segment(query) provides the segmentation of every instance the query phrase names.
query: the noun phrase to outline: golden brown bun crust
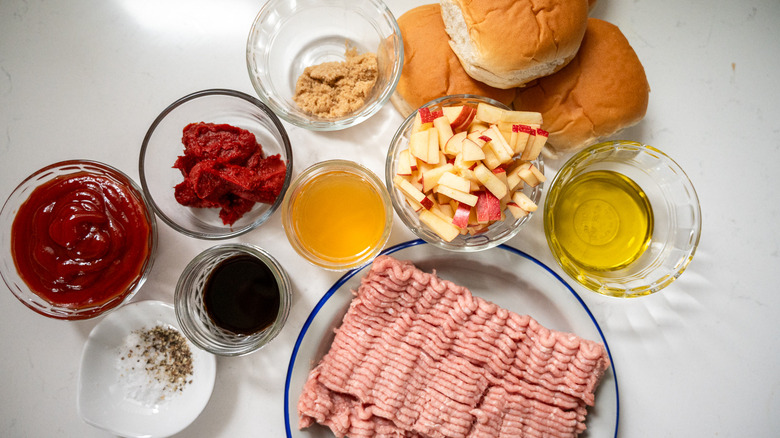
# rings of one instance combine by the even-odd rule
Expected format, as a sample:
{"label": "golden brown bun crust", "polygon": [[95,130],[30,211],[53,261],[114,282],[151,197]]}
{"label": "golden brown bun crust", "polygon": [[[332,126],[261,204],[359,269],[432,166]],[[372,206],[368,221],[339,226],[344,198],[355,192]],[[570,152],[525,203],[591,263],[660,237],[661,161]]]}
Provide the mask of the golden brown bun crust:
{"label": "golden brown bun crust", "polygon": [[449,46],[441,15],[439,4],[429,4],[414,8],[401,15],[397,20],[402,36],[404,47],[404,63],[402,73],[391,101],[399,112],[405,117],[418,108],[431,100],[448,95],[457,94],[473,94],[492,98],[510,106],[516,92],[516,89],[498,89],[474,80],[464,71],[458,59]]}
{"label": "golden brown bun crust", "polygon": [[536,78],[548,75],[559,70],[574,57],[579,47],[586,28],[589,5],[588,0],[442,0],[443,16],[453,49],[471,76],[492,86],[507,88],[520,86]]}
{"label": "golden brown bun crust", "polygon": [[515,109],[541,112],[544,120],[543,126],[550,134],[547,144],[556,152],[573,152],[612,135],[639,122],[646,114],[650,89],[644,69],[637,55],[617,26],[602,20],[590,18],[581,47],[577,55],[565,68],[554,74],[537,80],[531,85],[519,90],[513,105]]}

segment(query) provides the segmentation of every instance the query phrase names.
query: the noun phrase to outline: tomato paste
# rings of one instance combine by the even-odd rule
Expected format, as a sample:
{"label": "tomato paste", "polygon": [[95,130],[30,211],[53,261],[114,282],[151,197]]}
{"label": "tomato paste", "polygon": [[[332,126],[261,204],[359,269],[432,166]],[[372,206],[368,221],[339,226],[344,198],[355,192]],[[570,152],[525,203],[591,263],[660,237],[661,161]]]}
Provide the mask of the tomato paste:
{"label": "tomato paste", "polygon": [[183,131],[184,155],[178,157],[173,167],[179,169],[184,177],[183,181],[174,188],[175,199],[182,205],[198,208],[220,208],[219,216],[225,225],[231,225],[252,209],[256,203],[273,203],[279,195],[284,184],[287,169],[286,164],[279,155],[265,156],[263,149],[251,132],[231,125],[199,122],[187,125]]}
{"label": "tomato paste", "polygon": [[37,187],[20,207],[12,225],[12,255],[19,275],[33,292],[53,304],[77,310],[87,307],[98,306],[130,292],[128,287],[134,283],[144,268],[153,244],[150,237],[152,229],[142,204],[129,190],[126,185],[108,176],[81,171],[73,174],[59,176]]}

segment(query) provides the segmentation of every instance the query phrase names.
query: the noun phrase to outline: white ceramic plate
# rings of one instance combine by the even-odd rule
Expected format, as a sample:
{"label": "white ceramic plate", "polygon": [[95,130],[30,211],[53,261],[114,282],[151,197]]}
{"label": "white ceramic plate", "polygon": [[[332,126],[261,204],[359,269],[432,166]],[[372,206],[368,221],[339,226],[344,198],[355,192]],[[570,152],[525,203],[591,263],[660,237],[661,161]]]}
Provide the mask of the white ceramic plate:
{"label": "white ceramic plate", "polygon": [[110,313],[91,331],[83,351],[78,386],[77,404],[79,414],[86,423],[124,437],[141,437],[156,438],[170,436],[182,430],[194,421],[206,405],[211,395],[215,380],[216,361],[213,355],[198,348],[188,342],[193,362],[192,382],[159,404],[148,404],[128,396],[120,376],[122,369],[117,363],[127,336],[136,330],[149,329],[159,325],[180,329],[172,306],[158,301],[143,301],[129,304]]}
{"label": "white ceramic plate", "polygon": [[[419,268],[427,272],[436,271],[437,275],[469,288],[473,294],[520,314],[528,314],[548,328],[574,333],[584,338],[603,342],[611,358],[609,348],[601,330],[588,308],[576,292],[548,267],[523,252],[504,245],[485,251],[473,253],[449,252],[415,239],[382,252],[402,260],[411,260]],[[334,336],[333,329],[339,325],[353,296],[350,291],[359,287],[360,280],[369,269],[365,267],[347,273],[327,292],[313,310],[304,325],[294,347],[288,370],[285,392],[285,417],[287,438],[316,438],[333,436],[329,429],[316,425],[303,430],[298,429],[297,401],[309,372],[327,352]],[[619,409],[618,387],[614,365],[605,374],[596,392],[596,405],[588,410],[587,431],[580,437],[598,437],[617,436]]]}

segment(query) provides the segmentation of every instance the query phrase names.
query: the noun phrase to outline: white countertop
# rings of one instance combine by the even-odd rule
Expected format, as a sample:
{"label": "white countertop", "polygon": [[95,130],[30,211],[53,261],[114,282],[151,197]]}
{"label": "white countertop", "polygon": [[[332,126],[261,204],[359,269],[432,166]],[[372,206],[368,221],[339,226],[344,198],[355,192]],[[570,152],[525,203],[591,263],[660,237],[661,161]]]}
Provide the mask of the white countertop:
{"label": "white countertop", "polygon": [[[600,0],[592,15],[619,25],[643,61],[652,89],[647,118],[620,137],[654,145],[669,154],[685,169],[698,191],[703,211],[703,236],[694,260],[681,278],[659,294],[631,300],[607,298],[575,287],[598,320],[611,347],[620,389],[620,437],[675,437],[679,436],[766,437],[780,433],[780,322],[780,295],[773,277],[780,264],[780,170],[780,42],[780,2],[769,0],[676,2]],[[138,181],[138,149],[150,123],[166,105],[191,92],[208,88],[230,88],[254,94],[245,67],[246,34],[262,1],[134,0],[52,2],[3,0],[0,4],[0,195],[4,200],[21,180],[42,166],[65,159],[88,158],[116,166]],[[82,347],[96,320],[71,323],[45,319],[26,308],[2,285],[0,295],[0,437],[102,437],[108,434],[83,423],[76,412],[76,387]],[[340,275],[309,266],[288,245],[277,213],[268,224],[236,240],[258,244],[273,254],[293,276],[295,298],[287,325],[276,340],[260,352],[240,358],[219,358],[213,396],[200,417],[180,437],[283,437],[283,387],[292,346],[312,306]],[[343,157],[361,162],[382,176],[386,149],[401,118],[389,104],[381,112],[359,126],[341,132],[316,133],[285,125],[293,143],[296,174],[316,161]],[[149,280],[134,300],[155,299],[172,303],[174,286],[185,263],[214,243],[187,239],[161,223],[158,259]],[[561,272],[554,262],[543,236],[541,215],[534,216],[529,227],[508,243]],[[393,245],[413,238],[398,220],[389,241]],[[419,3],[387,1],[396,17]]]}

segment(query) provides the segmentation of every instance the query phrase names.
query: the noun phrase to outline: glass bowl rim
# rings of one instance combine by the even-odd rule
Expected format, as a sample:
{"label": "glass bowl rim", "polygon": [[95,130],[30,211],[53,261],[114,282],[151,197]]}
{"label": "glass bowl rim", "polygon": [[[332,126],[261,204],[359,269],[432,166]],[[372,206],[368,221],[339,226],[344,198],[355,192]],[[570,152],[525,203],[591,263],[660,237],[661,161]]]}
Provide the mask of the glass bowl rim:
{"label": "glass bowl rim", "polygon": [[[282,208],[282,223],[287,239],[294,250],[308,262],[313,265],[327,270],[340,272],[359,267],[371,262],[376,255],[380,253],[387,243],[392,230],[393,222],[393,214],[392,199],[380,177],[366,166],[357,162],[344,159],[331,159],[312,164],[296,177],[285,195]],[[292,230],[292,219],[290,213],[293,202],[292,197],[299,188],[314,178],[331,171],[344,169],[365,179],[374,188],[381,199],[384,207],[385,227],[376,247],[362,256],[345,264],[322,260],[304,249]]]}
{"label": "glass bowl rim", "polygon": [[[193,344],[213,354],[234,357],[247,355],[259,350],[271,342],[278,334],[286,323],[292,303],[292,284],[288,274],[281,264],[269,252],[257,245],[246,243],[235,242],[217,244],[202,251],[190,260],[181,273],[175,287],[174,294],[174,306],[176,317],[182,332]],[[227,253],[247,254],[260,260],[270,269],[279,286],[280,302],[279,311],[273,324],[261,331],[251,335],[240,335],[239,337],[253,340],[245,345],[236,346],[214,343],[209,332],[201,330],[199,324],[191,321],[194,316],[184,310],[182,302],[187,301],[193,292],[193,286],[184,290],[185,283],[190,283],[202,274],[195,268],[203,268],[202,263]]]}
{"label": "glass bowl rim", "polygon": [[[512,110],[509,106],[489,97],[471,94],[452,94],[433,99],[412,111],[399,126],[391,140],[385,163],[385,183],[390,194],[394,209],[404,224],[416,237],[445,250],[460,252],[471,252],[488,250],[506,242],[514,237],[528,224],[535,212],[530,212],[524,218],[515,220],[516,224],[501,235],[491,239],[480,245],[462,246],[455,245],[440,238],[432,233],[423,233],[424,225],[418,228],[409,223],[405,215],[401,211],[408,211],[408,207],[404,201],[397,196],[393,181],[393,168],[397,155],[401,150],[399,146],[401,144],[400,139],[410,130],[417,112],[420,108],[434,106],[452,100],[473,100],[490,104],[504,110]],[[535,203],[541,207],[540,202],[546,182],[541,182],[536,187],[538,196],[531,198]],[[543,157],[541,153],[535,161],[538,169],[543,172],[545,170]]]}
{"label": "glass bowl rim", "polygon": [[[612,297],[623,298],[635,298],[656,293],[667,287],[683,274],[691,262],[698,248],[700,242],[702,226],[702,217],[700,199],[694,185],[685,171],[672,157],[654,146],[631,140],[622,140],[618,139],[599,142],[587,147],[569,157],[559,169],[551,180],[544,207],[543,218],[544,233],[552,256],[564,272],[578,284],[593,292]],[[556,195],[560,190],[561,178],[573,168],[591,156],[601,152],[619,149],[630,150],[655,155],[679,176],[681,182],[686,188],[692,200],[693,220],[695,226],[693,238],[678,268],[673,272],[644,285],[630,288],[614,288],[603,284],[602,277],[590,274],[583,278],[560,261],[561,248],[553,242],[548,226],[550,207],[556,199]]]}
{"label": "glass bowl rim", "polygon": [[364,105],[360,110],[339,118],[331,119],[323,119],[312,116],[297,116],[288,112],[284,107],[276,103],[276,100],[260,79],[253,72],[254,59],[253,43],[261,23],[274,9],[278,4],[287,2],[284,0],[269,0],[263,4],[254,19],[247,38],[245,56],[247,70],[252,86],[259,98],[271,108],[280,118],[293,125],[313,131],[333,131],[342,130],[359,124],[368,119],[380,111],[391,98],[400,79],[404,60],[404,50],[401,33],[396,17],[385,3],[381,0],[365,0],[375,6],[380,15],[392,26],[392,35],[395,41],[393,53],[395,56],[390,80],[385,88],[375,101],[368,105]]}
{"label": "glass bowl rim", "polygon": [[[12,280],[6,277],[11,274],[5,272],[6,262],[0,264],[0,276],[7,287],[16,298],[28,308],[43,316],[58,320],[73,321],[93,319],[106,314],[121,307],[132,299],[144,285],[150,274],[156,258],[159,236],[158,225],[155,219],[155,215],[148,198],[139,185],[127,174],[116,167],[100,161],[89,159],[68,159],[49,164],[33,172],[22,180],[11,192],[0,208],[0,216],[11,215],[11,210],[20,207],[9,203],[31,182],[68,167],[73,167],[72,171],[65,172],[54,177],[70,175],[82,171],[90,171],[86,167],[92,167],[100,170],[119,182],[126,185],[138,199],[149,227],[148,254],[140,271],[128,288],[129,292],[123,295],[121,299],[113,299],[103,305],[74,310],[50,303],[31,290],[21,279],[30,295],[29,297],[20,296],[12,285]],[[15,263],[9,254],[9,259],[15,268]],[[3,233],[10,235],[10,229]],[[34,191],[37,186],[29,189]],[[29,196],[21,202],[26,202]]]}
{"label": "glass bowl rim", "polygon": [[[152,210],[161,220],[176,231],[184,235],[204,240],[220,240],[233,238],[247,233],[257,228],[267,221],[279,207],[284,194],[288,188],[292,177],[293,153],[288,133],[275,113],[265,104],[257,98],[237,90],[214,88],[201,90],[185,95],[167,106],[154,120],[148,129],[143,140],[139,156],[139,173],[141,186]],[[169,114],[186,103],[203,97],[222,96],[236,98],[245,101],[261,110],[272,124],[281,139],[280,145],[283,153],[287,168],[284,182],[279,196],[259,218],[243,227],[234,230],[217,233],[195,231],[182,226],[165,214],[154,199],[148,186],[145,168],[146,156],[150,141],[156,129]]]}

